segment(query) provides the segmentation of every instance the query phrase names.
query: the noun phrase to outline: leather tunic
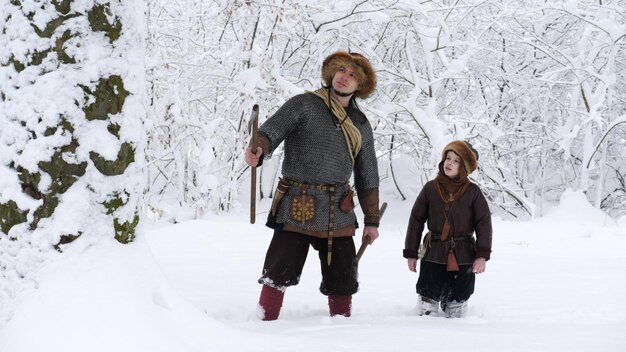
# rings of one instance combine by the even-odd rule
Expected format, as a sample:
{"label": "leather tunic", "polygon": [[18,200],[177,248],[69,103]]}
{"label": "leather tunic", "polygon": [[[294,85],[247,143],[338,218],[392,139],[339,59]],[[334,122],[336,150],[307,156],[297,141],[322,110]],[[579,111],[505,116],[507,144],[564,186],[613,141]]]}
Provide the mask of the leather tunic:
{"label": "leather tunic", "polygon": [[[471,183],[466,192],[457,200],[453,203],[449,211],[450,234],[454,239],[454,250],[459,265],[472,264],[475,259],[481,257],[489,261],[492,245],[492,230],[491,215],[487,201],[478,186]],[[443,228],[445,213],[445,204],[438,193],[434,186],[434,181],[429,181],[423,188],[417,198],[412,209],[405,240],[405,248],[403,254],[405,258],[417,258],[425,223],[433,237],[423,260],[446,265],[450,242],[437,239]]]}

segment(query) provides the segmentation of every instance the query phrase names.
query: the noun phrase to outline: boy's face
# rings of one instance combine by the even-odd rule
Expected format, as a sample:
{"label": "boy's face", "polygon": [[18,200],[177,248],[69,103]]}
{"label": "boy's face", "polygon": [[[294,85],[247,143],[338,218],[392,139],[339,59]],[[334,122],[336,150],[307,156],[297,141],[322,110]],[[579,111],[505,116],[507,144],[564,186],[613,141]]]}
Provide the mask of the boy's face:
{"label": "boy's face", "polygon": [[445,159],[443,167],[445,175],[450,178],[454,178],[459,176],[459,168],[460,170],[462,160],[457,154],[449,150],[446,155],[446,159]]}

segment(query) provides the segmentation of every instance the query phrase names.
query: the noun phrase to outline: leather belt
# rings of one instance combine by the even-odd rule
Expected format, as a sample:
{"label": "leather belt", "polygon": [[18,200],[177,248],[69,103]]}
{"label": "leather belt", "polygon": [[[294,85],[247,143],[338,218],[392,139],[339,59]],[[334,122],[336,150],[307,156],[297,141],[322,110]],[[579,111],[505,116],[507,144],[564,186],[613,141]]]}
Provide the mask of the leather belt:
{"label": "leather belt", "polygon": [[326,192],[328,191],[333,192],[337,190],[344,190],[349,185],[348,183],[328,184],[309,184],[298,182],[293,180],[285,179],[281,179],[281,181],[293,187],[299,188],[304,190],[309,189],[315,189],[322,192]]}
{"label": "leather belt", "polygon": [[[473,239],[473,232],[470,236],[470,234],[464,234],[460,236],[454,236],[453,239],[459,241],[465,240],[469,240]],[[436,233],[431,231],[429,231],[431,234],[431,239],[434,240],[439,241],[441,240],[440,233]]]}

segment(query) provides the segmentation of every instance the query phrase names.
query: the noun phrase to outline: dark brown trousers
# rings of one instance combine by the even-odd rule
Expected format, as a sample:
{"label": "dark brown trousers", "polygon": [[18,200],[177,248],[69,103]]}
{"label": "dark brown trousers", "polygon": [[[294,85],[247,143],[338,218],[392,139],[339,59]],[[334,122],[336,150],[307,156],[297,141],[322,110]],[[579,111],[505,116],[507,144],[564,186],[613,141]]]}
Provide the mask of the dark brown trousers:
{"label": "dark brown trousers", "polygon": [[267,284],[276,287],[286,287],[298,284],[307,256],[309,247],[313,247],[318,253],[322,276],[320,287],[320,292],[325,295],[352,295],[358,291],[357,274],[353,262],[356,254],[353,236],[333,238],[331,266],[327,266],[327,239],[315,237],[294,232],[282,231],[275,231],[266,255],[262,273],[259,283]]}

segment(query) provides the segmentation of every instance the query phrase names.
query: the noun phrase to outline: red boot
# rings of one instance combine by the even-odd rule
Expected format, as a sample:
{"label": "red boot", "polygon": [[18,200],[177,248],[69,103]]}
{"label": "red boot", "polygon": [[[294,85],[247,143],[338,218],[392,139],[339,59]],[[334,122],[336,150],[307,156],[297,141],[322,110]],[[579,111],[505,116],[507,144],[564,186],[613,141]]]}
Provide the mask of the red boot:
{"label": "red boot", "polygon": [[284,292],[278,289],[271,287],[263,284],[259,300],[259,304],[263,310],[261,318],[262,320],[267,321],[276,320],[280,313],[284,296]]}
{"label": "red boot", "polygon": [[343,315],[341,316],[350,317],[351,313],[351,309],[352,295],[328,295],[328,301],[330,316]]}

